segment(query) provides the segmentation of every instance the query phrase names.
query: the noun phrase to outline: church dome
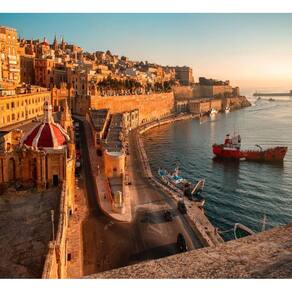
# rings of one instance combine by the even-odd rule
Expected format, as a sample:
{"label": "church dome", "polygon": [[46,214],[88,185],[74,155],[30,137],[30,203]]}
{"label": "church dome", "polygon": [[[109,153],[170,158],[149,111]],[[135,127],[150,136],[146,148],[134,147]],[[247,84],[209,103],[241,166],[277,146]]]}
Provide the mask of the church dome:
{"label": "church dome", "polygon": [[52,106],[46,101],[44,104],[45,117],[43,122],[35,127],[24,137],[22,141],[22,145],[35,148],[47,148],[60,149],[67,145],[67,143],[70,139],[65,130],[61,126],[60,124],[54,122],[52,115]]}

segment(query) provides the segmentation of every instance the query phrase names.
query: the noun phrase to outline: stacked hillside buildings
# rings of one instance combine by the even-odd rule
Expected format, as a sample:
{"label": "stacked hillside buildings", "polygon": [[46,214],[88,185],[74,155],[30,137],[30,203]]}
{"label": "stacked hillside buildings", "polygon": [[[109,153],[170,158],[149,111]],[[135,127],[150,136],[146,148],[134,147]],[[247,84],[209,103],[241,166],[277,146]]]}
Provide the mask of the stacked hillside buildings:
{"label": "stacked hillside buildings", "polygon": [[[66,237],[69,218],[74,211],[75,149],[71,112],[76,115],[85,117],[89,123],[97,152],[102,157],[104,165],[104,173],[108,179],[115,203],[119,204],[122,200],[127,150],[126,141],[127,133],[140,125],[167,117],[177,112],[190,112],[195,114],[209,110],[212,105],[221,108],[231,101],[227,99],[239,96],[239,90],[230,86],[229,82],[225,82],[200,78],[199,83],[194,83],[193,71],[190,67],[166,66],[145,62],[129,60],[126,56],[120,57],[108,51],[84,52],[81,47],[65,42],[63,37],[59,43],[56,36],[51,44],[46,38],[42,40],[36,39],[27,40],[18,38],[16,29],[0,26],[0,193],[8,186],[14,185],[15,189],[29,187],[38,192],[52,188],[61,188],[60,198],[59,223],[56,238],[51,242],[44,270],[43,277],[65,277],[67,260]],[[57,123],[53,117],[53,112],[61,112],[61,117]]]}

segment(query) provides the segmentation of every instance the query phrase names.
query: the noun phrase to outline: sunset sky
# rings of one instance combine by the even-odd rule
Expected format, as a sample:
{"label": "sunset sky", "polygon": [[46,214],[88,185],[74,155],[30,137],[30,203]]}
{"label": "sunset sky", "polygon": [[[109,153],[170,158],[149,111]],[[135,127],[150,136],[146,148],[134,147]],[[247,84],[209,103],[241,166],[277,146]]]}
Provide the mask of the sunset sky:
{"label": "sunset sky", "polygon": [[230,79],[233,85],[238,85],[243,88],[255,88],[272,87],[282,89],[292,89],[292,15],[286,14],[0,14],[0,25],[15,27],[21,37],[30,38],[42,38],[46,36],[51,42],[56,34],[59,38],[63,35],[66,41],[76,43],[88,51],[103,50],[110,50],[117,55],[125,55],[134,60],[146,60],[164,65],[187,65],[193,68],[195,80],[200,76],[222,79]]}

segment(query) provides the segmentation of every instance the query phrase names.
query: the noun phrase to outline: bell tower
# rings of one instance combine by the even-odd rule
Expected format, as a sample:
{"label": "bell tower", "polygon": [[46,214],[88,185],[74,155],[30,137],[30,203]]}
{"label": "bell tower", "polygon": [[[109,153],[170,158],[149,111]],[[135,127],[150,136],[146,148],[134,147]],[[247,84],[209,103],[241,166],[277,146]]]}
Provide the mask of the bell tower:
{"label": "bell tower", "polygon": [[73,129],[73,123],[70,110],[69,109],[67,101],[65,101],[65,103],[63,111],[62,111],[60,123],[61,125],[65,130],[70,137],[70,138],[72,141],[74,136]]}

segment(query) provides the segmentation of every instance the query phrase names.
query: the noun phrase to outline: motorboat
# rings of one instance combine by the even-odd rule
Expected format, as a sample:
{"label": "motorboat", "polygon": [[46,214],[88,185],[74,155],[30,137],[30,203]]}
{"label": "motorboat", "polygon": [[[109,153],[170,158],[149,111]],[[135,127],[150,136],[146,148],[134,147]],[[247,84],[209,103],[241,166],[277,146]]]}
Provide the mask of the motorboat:
{"label": "motorboat", "polygon": [[226,112],[224,113],[229,113],[231,109],[230,108],[229,106],[226,106],[224,111]]}
{"label": "motorboat", "polygon": [[209,115],[211,116],[211,117],[216,115],[218,112],[216,109],[212,108]]}
{"label": "motorboat", "polygon": [[158,168],[158,175],[161,181],[173,189],[177,189],[183,192],[184,196],[186,196],[191,200],[195,201],[204,202],[204,198],[200,195],[204,187],[205,183],[205,179],[200,179],[194,183],[191,182],[179,175],[179,169],[177,166],[173,172],[168,172],[167,170]]}

